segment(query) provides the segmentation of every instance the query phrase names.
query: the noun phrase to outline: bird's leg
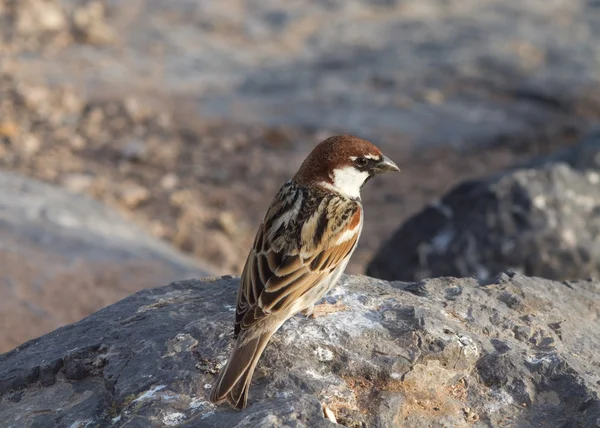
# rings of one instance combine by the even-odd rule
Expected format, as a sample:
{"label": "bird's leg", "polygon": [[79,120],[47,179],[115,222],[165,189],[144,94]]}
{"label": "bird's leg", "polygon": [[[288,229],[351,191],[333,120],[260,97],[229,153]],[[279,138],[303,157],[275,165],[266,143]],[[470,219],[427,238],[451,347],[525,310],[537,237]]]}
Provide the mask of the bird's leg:
{"label": "bird's leg", "polygon": [[305,309],[301,313],[308,318],[310,317],[314,319],[325,315],[342,311],[347,309],[347,306],[339,302],[332,304],[326,303],[319,304],[314,304]]}
{"label": "bird's leg", "polygon": [[313,312],[315,305],[314,303],[308,307],[300,312],[301,314],[307,318],[311,316]]}

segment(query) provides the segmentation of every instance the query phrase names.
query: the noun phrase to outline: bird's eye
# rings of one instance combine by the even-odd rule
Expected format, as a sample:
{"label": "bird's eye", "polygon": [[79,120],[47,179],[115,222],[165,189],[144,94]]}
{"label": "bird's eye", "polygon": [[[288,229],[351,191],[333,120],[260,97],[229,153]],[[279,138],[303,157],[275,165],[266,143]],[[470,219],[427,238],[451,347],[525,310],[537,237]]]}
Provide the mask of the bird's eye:
{"label": "bird's eye", "polygon": [[367,159],[363,157],[358,157],[355,162],[357,166],[361,167],[365,167],[368,163],[368,161]]}

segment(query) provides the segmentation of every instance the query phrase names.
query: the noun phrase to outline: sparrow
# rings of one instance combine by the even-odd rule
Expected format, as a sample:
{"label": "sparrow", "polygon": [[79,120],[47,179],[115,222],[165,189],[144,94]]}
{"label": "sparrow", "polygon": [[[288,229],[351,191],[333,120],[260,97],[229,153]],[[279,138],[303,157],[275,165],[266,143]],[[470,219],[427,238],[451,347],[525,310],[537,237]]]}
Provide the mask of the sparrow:
{"label": "sparrow", "polygon": [[212,389],[210,399],[214,403],[227,399],[231,406],[240,410],[246,407],[250,383],[259,359],[271,337],[285,321],[300,312],[310,315],[315,305],[338,281],[356,247],[363,225],[363,211],[360,195],[361,187],[376,174],[400,169],[371,142],[349,135],[329,137],[317,145],[304,161],[293,178],[283,185],[271,203],[259,228],[244,267],[237,295],[234,334],[236,341],[227,363],[219,375]]}

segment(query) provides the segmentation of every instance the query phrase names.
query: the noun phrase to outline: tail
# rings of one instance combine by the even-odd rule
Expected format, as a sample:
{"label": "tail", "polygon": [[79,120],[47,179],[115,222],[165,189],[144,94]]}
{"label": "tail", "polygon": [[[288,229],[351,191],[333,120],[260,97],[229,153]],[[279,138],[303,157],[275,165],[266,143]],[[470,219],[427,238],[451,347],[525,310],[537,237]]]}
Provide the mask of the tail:
{"label": "tail", "polygon": [[221,401],[225,399],[235,408],[241,410],[246,407],[249,388],[253,374],[259,359],[274,331],[264,331],[259,334],[257,334],[251,329],[241,332],[236,342],[235,346],[225,367],[221,372],[211,392],[210,400],[214,403]]}

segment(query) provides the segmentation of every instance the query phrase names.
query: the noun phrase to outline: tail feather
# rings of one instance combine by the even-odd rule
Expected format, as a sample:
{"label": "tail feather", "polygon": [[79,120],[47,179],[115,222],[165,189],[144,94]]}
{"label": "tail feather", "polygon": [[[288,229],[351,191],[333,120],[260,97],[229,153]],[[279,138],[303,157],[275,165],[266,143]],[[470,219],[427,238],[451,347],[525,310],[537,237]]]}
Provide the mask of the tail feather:
{"label": "tail feather", "polygon": [[238,338],[227,364],[220,374],[211,392],[210,400],[215,403],[226,399],[235,408],[240,410],[246,407],[249,388],[252,377],[259,359],[274,331],[265,331],[259,335],[251,336],[255,333],[251,331],[243,331]]}

